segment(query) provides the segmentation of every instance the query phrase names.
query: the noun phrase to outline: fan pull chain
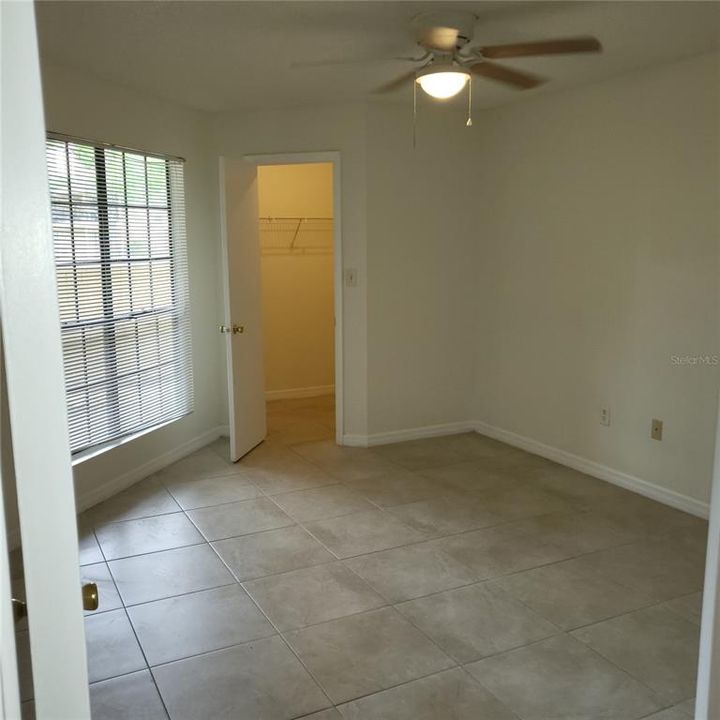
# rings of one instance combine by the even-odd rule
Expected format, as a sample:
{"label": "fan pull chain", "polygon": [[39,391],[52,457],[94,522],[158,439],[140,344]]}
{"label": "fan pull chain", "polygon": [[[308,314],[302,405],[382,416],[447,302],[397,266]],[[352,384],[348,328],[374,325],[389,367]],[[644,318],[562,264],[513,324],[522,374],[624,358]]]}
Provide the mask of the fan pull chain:
{"label": "fan pull chain", "polygon": [[414,151],[416,148],[416,130],[417,108],[417,82],[413,81],[413,112],[412,135],[412,147]]}
{"label": "fan pull chain", "polygon": [[473,125],[472,116],[472,78],[467,82],[468,90],[468,105],[467,114],[466,127],[470,127]]}

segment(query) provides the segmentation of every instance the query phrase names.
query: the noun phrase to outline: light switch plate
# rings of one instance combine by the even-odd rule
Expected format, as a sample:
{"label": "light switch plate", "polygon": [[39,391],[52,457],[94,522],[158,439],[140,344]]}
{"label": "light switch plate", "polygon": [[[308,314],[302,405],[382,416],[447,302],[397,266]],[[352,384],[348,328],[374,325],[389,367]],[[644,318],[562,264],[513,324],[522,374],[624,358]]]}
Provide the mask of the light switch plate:
{"label": "light switch plate", "polygon": [[358,274],[356,269],[352,268],[346,268],[344,271],[344,275],[345,285],[349,287],[353,287],[357,286],[358,282]]}

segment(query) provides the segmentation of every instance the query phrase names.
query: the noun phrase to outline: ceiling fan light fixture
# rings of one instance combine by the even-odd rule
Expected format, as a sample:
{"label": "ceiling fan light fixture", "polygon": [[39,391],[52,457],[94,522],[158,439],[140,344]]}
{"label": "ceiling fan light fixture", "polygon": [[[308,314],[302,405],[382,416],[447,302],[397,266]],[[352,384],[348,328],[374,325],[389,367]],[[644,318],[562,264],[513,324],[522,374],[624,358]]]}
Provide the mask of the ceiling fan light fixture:
{"label": "ceiling fan light fixture", "polygon": [[416,76],[416,81],[425,93],[436,99],[448,99],[455,96],[463,90],[470,78],[470,74],[468,70],[454,65],[440,67],[432,66],[422,71]]}

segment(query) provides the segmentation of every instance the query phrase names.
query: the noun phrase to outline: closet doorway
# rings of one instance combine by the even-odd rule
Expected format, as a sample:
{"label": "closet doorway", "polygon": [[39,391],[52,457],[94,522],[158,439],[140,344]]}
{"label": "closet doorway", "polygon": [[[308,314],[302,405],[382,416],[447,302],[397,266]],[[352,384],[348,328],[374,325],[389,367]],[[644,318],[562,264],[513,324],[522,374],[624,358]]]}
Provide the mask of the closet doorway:
{"label": "closet doorway", "polygon": [[268,432],[300,442],[324,438],[335,429],[334,197],[333,188],[333,163],[258,164],[258,223],[260,250],[265,389],[268,414]]}
{"label": "closet doorway", "polygon": [[[332,438],[340,445],[343,432],[342,353],[342,269],[340,230],[340,165],[339,152],[244,156],[243,160],[221,162],[221,177],[224,181],[224,248],[227,316],[223,328],[245,327],[242,333],[228,335],[228,352],[231,455],[235,461],[263,439],[267,420],[267,436],[285,444]],[[259,329],[258,354],[248,352],[255,344],[252,327]],[[238,182],[236,177],[249,172],[252,176]],[[254,253],[246,246],[254,244]]]}

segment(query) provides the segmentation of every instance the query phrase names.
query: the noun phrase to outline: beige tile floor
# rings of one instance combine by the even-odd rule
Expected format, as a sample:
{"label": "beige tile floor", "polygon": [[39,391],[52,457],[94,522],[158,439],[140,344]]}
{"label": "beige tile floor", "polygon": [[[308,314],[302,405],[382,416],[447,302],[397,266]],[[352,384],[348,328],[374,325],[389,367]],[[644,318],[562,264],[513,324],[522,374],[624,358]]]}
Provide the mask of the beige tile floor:
{"label": "beige tile floor", "polygon": [[[271,402],[268,407],[269,439],[238,464],[229,464],[227,440],[214,443],[83,514],[80,520],[82,578],[100,583],[101,608],[86,617],[93,720],[257,720],[510,720],[689,719],[693,703],[706,526],[701,520],[481,436],[468,434],[360,450],[334,445],[332,398]],[[30,717],[32,687],[26,676],[22,687]],[[27,667],[27,631],[21,630],[18,641]]]}

